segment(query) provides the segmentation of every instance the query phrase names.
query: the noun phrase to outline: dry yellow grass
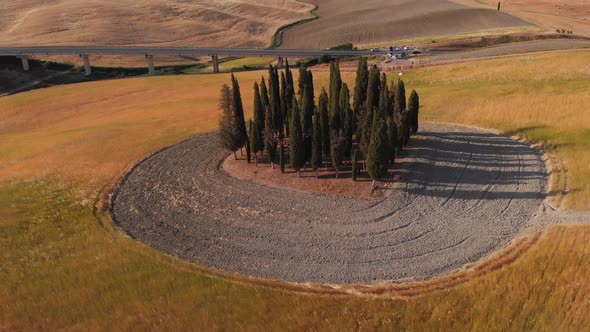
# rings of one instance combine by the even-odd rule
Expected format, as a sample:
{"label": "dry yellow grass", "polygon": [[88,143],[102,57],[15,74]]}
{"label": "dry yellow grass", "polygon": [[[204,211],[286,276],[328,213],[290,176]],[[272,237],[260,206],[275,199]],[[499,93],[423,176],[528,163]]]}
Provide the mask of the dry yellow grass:
{"label": "dry yellow grass", "polygon": [[[504,11],[540,26],[546,27],[552,32],[556,29],[563,29],[570,30],[579,35],[590,36],[590,3],[585,0],[552,1],[546,0],[506,0],[502,2],[502,11]],[[498,1],[484,0],[451,0],[451,1],[469,6],[480,8],[496,8]]]}
{"label": "dry yellow grass", "polygon": [[293,0],[232,0],[210,1],[206,0],[184,1],[147,0],[140,1],[126,0],[55,0],[51,1],[35,0],[5,0],[0,3],[0,45],[75,45],[167,45],[201,47],[209,46],[264,47],[269,44],[274,33],[280,26],[306,18],[312,6]]}
{"label": "dry yellow grass", "polygon": [[[581,330],[589,327],[590,298],[590,226],[554,226],[544,232],[536,244],[516,261],[452,288],[405,299],[372,297],[314,295],[211,271],[206,268],[181,262],[125,237],[97,221],[91,208],[99,192],[114,183],[124,169],[151,151],[203,131],[215,129],[217,121],[217,89],[230,77],[222,75],[144,78],[62,86],[0,98],[0,329],[181,329],[190,326],[195,329],[290,329],[404,329],[481,330],[493,328],[503,330]],[[416,70],[406,73],[407,87],[418,87],[422,97],[422,118],[467,123],[513,131],[555,147],[557,153],[566,157],[576,191],[567,198],[578,207],[588,209],[588,145],[588,82],[590,75],[587,60],[589,52],[559,57],[538,55],[505,60],[486,61]],[[248,113],[251,107],[251,86],[264,72],[238,73]],[[326,84],[328,72],[316,72],[317,87]],[[345,81],[352,82],[355,75],[343,72]],[[580,160],[578,167],[569,158],[570,154]]]}

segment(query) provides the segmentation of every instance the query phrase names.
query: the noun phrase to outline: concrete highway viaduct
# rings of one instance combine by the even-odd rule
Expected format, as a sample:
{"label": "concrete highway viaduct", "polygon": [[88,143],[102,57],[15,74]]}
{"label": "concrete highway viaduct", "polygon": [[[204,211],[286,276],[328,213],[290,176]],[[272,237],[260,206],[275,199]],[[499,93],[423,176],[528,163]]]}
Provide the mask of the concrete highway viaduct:
{"label": "concrete highway viaduct", "polygon": [[[160,47],[124,46],[32,46],[30,47],[0,47],[0,56],[14,56],[21,59],[24,71],[29,70],[28,60],[35,56],[70,55],[79,56],[83,59],[86,76],[91,74],[90,56],[95,55],[141,55],[145,56],[149,70],[149,75],[155,75],[154,57],[159,56],[177,56],[183,58],[198,56],[211,56],[213,67],[213,72],[219,73],[219,56],[242,57],[277,57],[279,68],[283,66],[284,58],[307,58],[325,56],[336,58],[347,56],[360,56],[379,55],[384,56],[390,52],[383,50],[314,50],[292,49],[258,49],[204,48]],[[392,54],[400,54],[405,51],[397,51]]]}

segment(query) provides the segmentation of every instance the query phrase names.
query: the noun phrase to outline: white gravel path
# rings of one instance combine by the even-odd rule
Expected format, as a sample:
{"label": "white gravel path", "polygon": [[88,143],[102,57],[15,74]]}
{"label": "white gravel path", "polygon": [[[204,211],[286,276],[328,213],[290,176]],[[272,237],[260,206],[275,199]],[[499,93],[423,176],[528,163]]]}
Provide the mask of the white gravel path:
{"label": "white gravel path", "polygon": [[420,134],[414,137],[409,151],[403,152],[416,161],[395,165],[402,170],[401,188],[385,199],[373,200],[283,190],[233,178],[218,168],[227,153],[220,149],[215,134],[203,135],[163,150],[138,164],[122,182],[115,193],[112,209],[113,218],[129,235],[158,249],[186,260],[225,270],[253,276],[299,282],[346,283],[369,283],[386,280],[410,279],[421,280],[447,274],[506,246],[514,237],[532,229],[530,221],[540,209],[546,194],[548,174],[540,154],[524,144],[488,131],[459,125],[427,123],[422,126]]}

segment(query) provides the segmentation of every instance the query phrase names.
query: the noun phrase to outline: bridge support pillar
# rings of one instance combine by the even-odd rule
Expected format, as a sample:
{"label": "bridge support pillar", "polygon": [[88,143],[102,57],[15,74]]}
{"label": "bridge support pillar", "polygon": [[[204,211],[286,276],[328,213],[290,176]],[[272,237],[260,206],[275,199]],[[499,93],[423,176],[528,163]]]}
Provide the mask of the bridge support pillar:
{"label": "bridge support pillar", "polygon": [[284,59],[282,57],[278,57],[277,66],[278,69],[280,69],[284,68]]}
{"label": "bridge support pillar", "polygon": [[24,72],[25,71],[29,71],[30,69],[28,58],[27,56],[22,56],[20,57],[22,64]]}
{"label": "bridge support pillar", "polygon": [[213,67],[213,71],[214,73],[218,73],[220,72],[219,67],[219,60],[218,55],[213,55],[212,57]]}
{"label": "bridge support pillar", "polygon": [[155,70],[154,59],[153,55],[147,55],[145,56],[148,62],[149,74],[151,76],[153,76],[155,74]]}
{"label": "bridge support pillar", "polygon": [[89,55],[85,54],[83,54],[79,56],[83,59],[84,64],[85,74],[87,76],[91,75],[91,73],[92,73],[89,59]]}

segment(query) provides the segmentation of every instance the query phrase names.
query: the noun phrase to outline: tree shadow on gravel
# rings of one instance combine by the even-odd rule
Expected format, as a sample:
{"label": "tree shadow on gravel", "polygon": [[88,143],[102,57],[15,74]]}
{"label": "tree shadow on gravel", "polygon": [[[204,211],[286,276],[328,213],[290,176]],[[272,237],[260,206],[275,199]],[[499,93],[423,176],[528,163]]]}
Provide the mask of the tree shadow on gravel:
{"label": "tree shadow on gravel", "polygon": [[[547,181],[548,173],[544,168],[540,153],[521,143],[509,138],[490,133],[454,132],[443,133],[442,132],[421,132],[401,154],[416,160],[394,163],[395,174],[399,175],[400,181],[410,185],[406,190],[409,194],[439,197],[454,197],[464,199],[535,199],[545,197],[546,193],[519,191],[521,185],[537,181],[541,183]],[[510,191],[510,187],[515,187],[514,191]]]}

